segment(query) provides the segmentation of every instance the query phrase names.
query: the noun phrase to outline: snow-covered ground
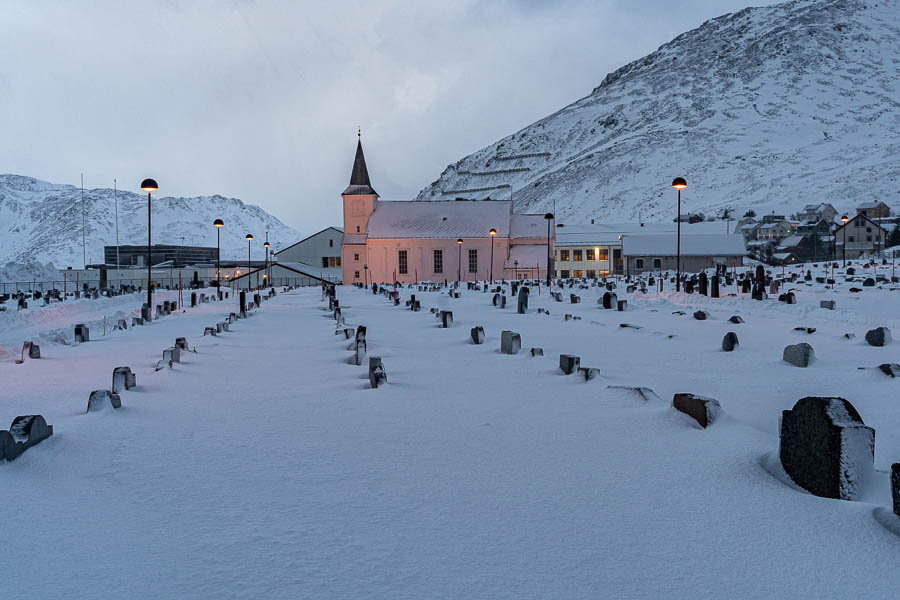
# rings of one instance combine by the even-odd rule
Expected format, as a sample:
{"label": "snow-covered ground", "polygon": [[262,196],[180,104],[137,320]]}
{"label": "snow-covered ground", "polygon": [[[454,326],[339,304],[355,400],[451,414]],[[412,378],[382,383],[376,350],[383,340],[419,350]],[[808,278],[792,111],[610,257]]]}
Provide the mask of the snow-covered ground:
{"label": "snow-covered ground", "polygon": [[[365,368],[349,364],[348,341],[337,335],[318,288],[282,293],[220,336],[201,337],[203,329],[236,308],[233,301],[206,304],[132,330],[94,336],[88,344],[68,345],[41,338],[42,359],[19,365],[0,359],[0,428],[18,414],[42,413],[55,428],[54,436],[0,469],[0,487],[7,491],[0,535],[7,543],[0,576],[36,597],[99,598],[192,597],[241,598],[751,598],[893,597],[900,580],[895,567],[900,539],[875,522],[873,508],[890,505],[887,475],[880,473],[860,503],[820,499],[790,486],[764,469],[764,456],[777,451],[779,414],[805,395],[843,395],[876,431],[875,468],[885,472],[900,456],[900,416],[896,380],[864,367],[900,361],[899,343],[873,348],[863,342],[865,331],[881,324],[899,332],[898,293],[886,285],[850,294],[848,282],[833,290],[797,283],[798,305],[733,297],[716,299],[672,293],[627,294],[628,312],[603,311],[597,304],[598,288],[564,290],[582,295],[582,304],[555,303],[545,290],[533,289],[527,315],[491,306],[491,294],[462,290],[462,298],[413,290],[424,309],[414,313],[364,289],[337,288],[347,323],[367,325],[369,354],[383,357],[389,384],[370,390]],[[0,342],[11,344],[46,331],[67,332],[71,325],[138,308],[142,296],[122,296],[0,316]],[[139,385],[122,395],[123,409],[83,415],[90,390],[109,388],[113,366],[131,365]],[[669,406],[676,391],[716,397],[723,407],[721,419],[704,431]],[[170,371],[151,368],[178,335],[197,348]],[[818,360],[805,370],[781,361],[785,344],[812,343]],[[601,369],[595,381],[560,374],[558,354],[578,354],[582,365]],[[498,353],[503,328],[522,333],[523,351],[515,357]],[[609,386],[650,386],[661,400],[644,401]],[[455,324],[442,330],[429,307],[454,311]],[[722,335],[735,330],[741,346],[732,354],[720,351]],[[468,330],[484,325],[486,344],[472,345]],[[820,299],[836,299],[837,311],[819,309]],[[712,313],[706,322],[690,317],[697,308]],[[529,357],[530,347],[543,347],[544,357]],[[792,330],[799,325],[817,328],[813,335]],[[742,315],[745,324],[728,323],[732,314]],[[565,312],[583,319],[564,322]]]}

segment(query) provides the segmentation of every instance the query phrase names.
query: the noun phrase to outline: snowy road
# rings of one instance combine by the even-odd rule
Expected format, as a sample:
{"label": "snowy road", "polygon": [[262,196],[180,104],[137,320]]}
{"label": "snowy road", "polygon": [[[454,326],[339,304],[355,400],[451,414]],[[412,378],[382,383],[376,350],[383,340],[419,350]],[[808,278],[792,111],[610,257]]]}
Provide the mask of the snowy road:
{"label": "snowy road", "polygon": [[[383,356],[390,384],[371,391],[363,368],[349,365],[348,341],[336,335],[317,289],[282,293],[221,337],[201,337],[202,330],[233,309],[214,303],[81,346],[42,345],[43,359],[21,365],[0,361],[0,428],[16,415],[41,412],[56,429],[54,437],[0,468],[0,483],[7,497],[0,533],[7,544],[0,577],[38,598],[524,598],[892,597],[900,580],[895,567],[900,541],[871,518],[875,505],[889,506],[886,478],[859,503],[819,499],[782,484],[759,465],[764,454],[777,450],[777,416],[804,395],[843,395],[876,430],[876,467],[883,470],[900,458],[900,419],[896,380],[857,367],[897,361],[900,344],[874,349],[861,342],[865,330],[880,324],[898,328],[895,292],[871,289],[855,300],[847,293],[800,291],[798,305],[678,296],[630,298],[626,314],[598,309],[595,290],[582,291],[583,304],[559,304],[534,294],[528,316],[490,307],[490,295],[464,291],[461,300],[419,291],[423,312],[413,313],[366,291],[338,288],[347,322],[368,326],[369,354]],[[83,415],[89,390],[107,388],[113,366],[131,365],[139,387],[124,393],[120,411]],[[704,431],[668,407],[674,391],[716,396],[723,405],[723,419]],[[172,370],[152,371],[161,351],[182,334],[198,349]],[[556,369],[559,352],[580,354],[583,366],[599,367],[603,377],[587,383]],[[780,361],[783,345],[809,340],[820,359],[807,370]],[[647,385],[663,399],[650,403],[607,389],[606,385]],[[511,357],[498,352],[501,328],[522,333],[523,353]],[[741,337],[738,352],[719,352],[722,334],[733,330]],[[430,306],[453,310],[456,324],[441,330]],[[488,337],[483,347],[470,344],[469,328],[483,324]],[[837,297],[838,312],[816,308],[825,297]],[[690,319],[695,306],[711,311],[709,322]],[[791,330],[799,324],[818,328],[812,335]],[[531,346],[544,347],[544,358],[527,356]],[[747,324],[728,324],[730,314],[743,314]],[[581,315],[583,320],[563,322],[564,312]],[[641,325],[639,330],[618,328],[621,321]]]}

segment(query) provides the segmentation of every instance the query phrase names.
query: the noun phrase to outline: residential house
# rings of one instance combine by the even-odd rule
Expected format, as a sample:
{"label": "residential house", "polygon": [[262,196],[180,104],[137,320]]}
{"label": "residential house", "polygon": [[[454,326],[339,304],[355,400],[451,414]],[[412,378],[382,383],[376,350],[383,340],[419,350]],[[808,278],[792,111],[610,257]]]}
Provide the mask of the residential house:
{"label": "residential house", "polygon": [[[682,236],[680,246],[680,264],[683,272],[696,272],[721,265],[741,266],[747,253],[742,236],[733,234],[699,234]],[[627,274],[632,275],[648,271],[675,270],[679,259],[677,235],[669,233],[656,235],[622,235],[622,251],[625,262]]]}
{"label": "residential house", "polygon": [[818,204],[809,204],[804,206],[803,210],[797,213],[795,217],[798,221],[805,222],[816,222],[824,220],[830,223],[835,221],[838,215],[836,209],[829,203],[820,203]]}
{"label": "residential house", "polygon": [[871,201],[860,204],[856,209],[857,214],[861,214],[872,219],[877,219],[886,218],[891,216],[891,210],[888,205],[881,201]]}
{"label": "residential house", "polygon": [[842,259],[853,259],[882,250],[885,246],[887,233],[876,221],[862,213],[858,213],[857,215],[838,227],[834,233],[835,258]]}

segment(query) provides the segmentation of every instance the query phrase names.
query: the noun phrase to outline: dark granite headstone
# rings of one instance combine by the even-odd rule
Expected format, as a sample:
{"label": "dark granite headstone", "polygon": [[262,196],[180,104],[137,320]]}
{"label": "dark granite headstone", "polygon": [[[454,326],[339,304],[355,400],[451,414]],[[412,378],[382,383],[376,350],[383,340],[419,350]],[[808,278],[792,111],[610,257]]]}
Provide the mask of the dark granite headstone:
{"label": "dark granite headstone", "polygon": [[890,329],[886,327],[879,327],[868,331],[865,335],[865,340],[869,345],[877,347],[883,347],[892,340],[892,337]]}
{"label": "dark granite headstone", "polygon": [[471,329],[470,334],[473,343],[479,345],[484,343],[485,337],[484,328],[481,326],[476,326]]}
{"label": "dark granite headstone", "polygon": [[559,359],[559,369],[566,375],[570,375],[578,369],[580,365],[580,357],[566,354],[560,354]]}
{"label": "dark granite headstone", "polygon": [[795,366],[803,368],[807,367],[815,360],[815,353],[811,345],[807,343],[800,343],[793,345],[788,345],[783,352],[783,360]]}
{"label": "dark granite headstone", "polygon": [[733,332],[727,332],[723,338],[721,346],[723,351],[727,352],[731,352],[739,346],[738,336]]}
{"label": "dark granite headstone", "polygon": [[673,399],[673,407],[677,410],[688,415],[697,421],[702,428],[706,428],[714,422],[720,413],[721,408],[719,402],[715,399],[688,393],[676,393]]}
{"label": "dark granite headstone", "polygon": [[866,478],[873,469],[875,431],[865,425],[853,405],[844,399],[835,397],[805,397],[798,401],[792,409],[783,411],[780,430],[780,460],[786,472],[796,484],[815,495],[823,497],[848,500],[857,499]]}

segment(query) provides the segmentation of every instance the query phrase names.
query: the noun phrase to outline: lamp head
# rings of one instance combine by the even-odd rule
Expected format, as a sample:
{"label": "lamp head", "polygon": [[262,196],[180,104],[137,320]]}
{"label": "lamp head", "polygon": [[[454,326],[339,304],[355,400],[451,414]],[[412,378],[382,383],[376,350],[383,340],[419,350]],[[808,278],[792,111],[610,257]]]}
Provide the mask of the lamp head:
{"label": "lamp head", "polygon": [[681,177],[676,177],[672,183],[672,187],[680,190],[686,188],[687,184],[685,179]]}
{"label": "lamp head", "polygon": [[265,249],[266,248],[269,248],[270,246],[269,242],[267,240],[264,244]]}
{"label": "lamp head", "polygon": [[147,192],[158,191],[158,185],[155,180],[151,178],[146,178],[141,184],[141,189]]}
{"label": "lamp head", "polygon": [[544,218],[549,221],[550,220],[554,219],[554,214],[549,212],[544,215]]}
{"label": "lamp head", "polygon": [[850,220],[849,219],[847,215],[843,215],[840,220],[841,220],[842,223],[846,223]]}
{"label": "lamp head", "polygon": [[492,237],[496,236],[497,232],[495,229],[491,229],[489,232],[490,236]]}
{"label": "lamp head", "polygon": [[460,246],[463,242],[463,240],[462,239],[458,239],[457,242]]}
{"label": "lamp head", "polygon": [[254,239],[253,235],[249,233],[247,234],[246,234],[245,238],[248,242]]}
{"label": "lamp head", "polygon": [[216,219],[214,222],[214,226],[217,228],[220,228],[224,226],[224,222],[220,219]]}

